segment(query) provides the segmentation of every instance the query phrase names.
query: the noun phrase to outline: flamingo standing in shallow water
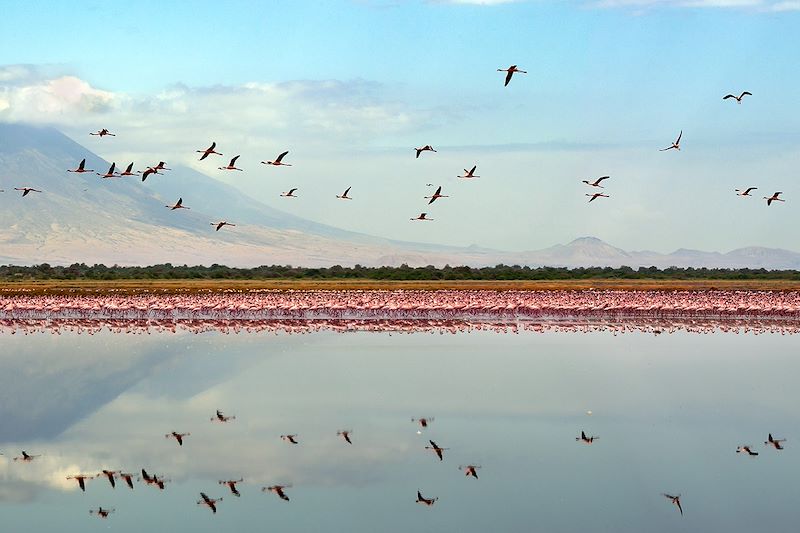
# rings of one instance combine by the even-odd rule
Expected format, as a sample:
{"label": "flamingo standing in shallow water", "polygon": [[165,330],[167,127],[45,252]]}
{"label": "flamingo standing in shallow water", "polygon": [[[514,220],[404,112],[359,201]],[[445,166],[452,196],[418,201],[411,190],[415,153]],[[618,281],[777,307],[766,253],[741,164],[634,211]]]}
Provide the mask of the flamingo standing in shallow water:
{"label": "flamingo standing in shallow water", "polygon": [[184,209],[189,209],[191,208],[182,205],[182,197],[173,205],[168,205],[164,206],[171,209],[171,210]]}
{"label": "flamingo standing in shallow water", "polygon": [[350,192],[351,187],[348,187],[344,192],[342,195],[336,195],[336,198],[341,199],[352,199],[352,198],[348,196],[349,190]]}
{"label": "flamingo standing in shallow water", "polygon": [[604,188],[601,184],[601,182],[607,179],[610,179],[610,176],[603,176],[598,178],[593,182],[591,182],[587,180],[582,180],[582,182],[590,186],[595,187]]}
{"label": "flamingo standing in shallow water", "polygon": [[744,190],[736,189],[735,190],[738,196],[746,197],[744,196],[753,196],[749,193],[754,190],[757,190],[757,187],[750,187]]}
{"label": "flamingo standing in shallow water", "polygon": [[202,499],[197,502],[198,505],[204,505],[208,507],[215,515],[217,511],[216,505],[218,501],[219,502],[224,499],[221,497],[217,499],[213,499],[207,496],[206,494],[201,492],[200,495]]}
{"label": "flamingo standing in shallow water", "polygon": [[422,496],[421,491],[417,490],[417,496],[416,503],[417,503],[428,506],[429,507],[433,505],[438,499],[438,497],[430,498],[426,498]]}
{"label": "flamingo standing in shallow water", "polygon": [[674,496],[664,493],[662,493],[663,496],[672,501],[672,502],[679,510],[681,515],[683,515],[683,512],[680,500],[681,496],[680,494],[676,496]]}
{"label": "flamingo standing in shallow water", "polygon": [[262,492],[272,492],[285,501],[290,501],[290,498],[285,494],[284,489],[291,488],[291,485],[274,485],[267,487],[262,487]]}
{"label": "flamingo standing in shallow water", "polygon": [[506,69],[497,69],[497,71],[508,72],[505,78],[504,87],[507,86],[510,82],[514,73],[522,73],[527,74],[527,72],[518,69],[516,65],[512,65]]}
{"label": "flamingo standing in shallow water", "polygon": [[218,409],[216,412],[215,417],[212,417],[211,420],[213,422],[218,422],[225,423],[235,419],[237,418],[234,416],[226,416]]}
{"label": "flamingo standing in shallow water", "polygon": [[215,231],[219,231],[222,227],[227,226],[235,227],[236,225],[237,224],[233,224],[226,221],[222,221],[218,222],[209,224],[212,226],[216,226],[216,227]]}
{"label": "flamingo standing in shallow water", "polygon": [[85,158],[81,160],[81,161],[76,169],[68,169],[67,172],[75,173],[79,173],[94,172],[94,170],[92,169],[87,169],[85,168],[86,160]]}
{"label": "flamingo standing in shallow water", "polygon": [[190,433],[180,433],[176,432],[172,432],[165,435],[165,438],[174,438],[179,445],[180,446],[182,446],[184,437],[189,436],[192,434]]}
{"label": "flamingo standing in shallow water", "polygon": [[770,197],[762,197],[767,201],[767,205],[770,206],[773,201],[776,201],[785,202],[785,200],[780,198],[779,199],[779,195],[783,193],[781,192],[776,192]]}
{"label": "flamingo standing in shallow water", "polygon": [[273,161],[261,161],[262,164],[265,164],[275,166],[292,166],[291,164],[287,164],[282,162],[283,158],[290,152],[288,151],[284,151],[283,153],[279,154],[279,156]]}
{"label": "flamingo standing in shallow water", "polygon": [[439,198],[444,197],[448,197],[450,196],[440,194],[443,187],[439,186],[432,196],[427,196],[423,198],[431,200],[428,203],[429,206],[431,204]]}
{"label": "flamingo standing in shallow water", "polygon": [[764,442],[765,445],[774,447],[777,450],[783,450],[784,448],[781,444],[787,440],[785,439],[774,439],[770,432],[768,435],[768,440]]}
{"label": "flamingo standing in shallow water", "polygon": [[737,104],[741,104],[742,100],[744,96],[748,95],[752,96],[752,93],[751,93],[747,91],[743,91],[738,97],[732,94],[727,94],[727,95],[723,97],[723,100],[731,99],[735,99],[737,102]]}
{"label": "flamingo standing in shallow water", "polygon": [[105,509],[101,507],[97,508],[99,509],[94,510],[90,510],[89,513],[91,515],[96,515],[100,518],[106,519],[111,514],[115,512],[115,509],[111,508],[112,509]]}
{"label": "flamingo standing in shallow water", "polygon": [[39,193],[43,192],[41,190],[37,190],[29,187],[17,188],[15,186],[14,190],[22,191],[22,197],[28,196],[27,195],[31,192],[35,192]]}
{"label": "flamingo standing in shallow water", "polygon": [[673,149],[680,151],[680,143],[682,136],[682,130],[681,130],[678,137],[677,137],[676,141],[673,142],[671,146],[670,146],[666,148],[658,150],[660,151],[667,151]]}
{"label": "flamingo standing in shallow water", "polygon": [[237,483],[243,482],[243,477],[238,480],[222,480],[218,481],[219,484],[227,486],[230,489],[231,493],[237,497],[240,497],[241,495],[236,486]]}
{"label": "flamingo standing in shallow water", "polygon": [[218,167],[218,169],[223,170],[231,170],[242,171],[242,169],[236,167],[235,165],[237,160],[240,156],[241,155],[237,155],[230,160],[229,165],[222,167]]}
{"label": "flamingo standing in shallow water", "polygon": [[437,152],[437,150],[433,149],[431,145],[426,145],[422,147],[413,149],[416,151],[416,158],[419,158],[421,153],[425,151],[428,151]]}
{"label": "flamingo standing in shallow water", "polygon": [[109,169],[105,174],[95,173],[102,178],[111,178],[116,177],[115,167],[115,163],[113,161],[112,164]]}
{"label": "flamingo standing in shallow water", "polygon": [[477,165],[474,165],[471,170],[464,169],[465,174],[464,175],[456,176],[459,178],[466,179],[475,178],[479,178],[480,176],[479,175],[475,175],[474,172],[476,171]]}
{"label": "flamingo standing in shallow water", "polygon": [[217,142],[212,142],[211,146],[208,148],[204,150],[196,150],[197,153],[201,153],[203,154],[200,158],[201,161],[208,157],[209,154],[223,155],[223,154],[215,151],[216,143]]}
{"label": "flamingo standing in shallow water", "polygon": [[590,194],[587,193],[586,196],[590,196],[591,197],[589,201],[589,203],[600,197],[608,198],[611,196],[602,193],[598,193]]}
{"label": "flamingo standing in shallow water", "polygon": [[482,468],[478,465],[467,465],[463,466],[459,466],[459,470],[461,470],[465,472],[465,476],[471,476],[475,478],[476,479],[478,479],[478,476],[476,470]]}
{"label": "flamingo standing in shallow water", "polygon": [[109,132],[109,130],[105,128],[104,128],[96,132],[90,132],[90,135],[98,136],[102,137],[105,136],[115,136],[115,134]]}

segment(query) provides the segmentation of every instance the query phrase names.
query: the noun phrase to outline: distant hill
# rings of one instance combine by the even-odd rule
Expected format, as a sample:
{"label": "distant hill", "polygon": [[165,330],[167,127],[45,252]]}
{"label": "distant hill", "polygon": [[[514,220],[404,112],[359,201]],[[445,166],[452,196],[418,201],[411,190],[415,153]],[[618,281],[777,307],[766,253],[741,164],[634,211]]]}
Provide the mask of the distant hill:
{"label": "distant hill", "polygon": [[[348,231],[307,220],[266,205],[221,182],[191,169],[178,167],[162,175],[152,176],[143,184],[139,178],[102,179],[95,174],[66,173],[85,157],[88,167],[104,173],[111,164],[54,129],[20,124],[0,124],[0,188],[6,191],[0,195],[0,264],[70,263],[140,265],[163,263],[247,266],[270,264],[289,264],[313,267],[335,265],[395,266],[456,265],[482,266],[499,264],[570,267],[593,266],[747,268],[800,269],[800,254],[787,250],[750,247],[723,253],[680,249],[668,254],[646,251],[625,251],[593,237],[581,237],[567,244],[529,252],[506,252],[477,247],[454,247],[396,241]],[[228,218],[238,226],[215,233],[209,222]],[[180,195],[191,209],[173,212],[163,206],[173,203]],[[22,198],[13,187],[30,186],[45,191]],[[157,161],[136,161],[136,170]],[[117,161],[120,170],[131,161]]]}

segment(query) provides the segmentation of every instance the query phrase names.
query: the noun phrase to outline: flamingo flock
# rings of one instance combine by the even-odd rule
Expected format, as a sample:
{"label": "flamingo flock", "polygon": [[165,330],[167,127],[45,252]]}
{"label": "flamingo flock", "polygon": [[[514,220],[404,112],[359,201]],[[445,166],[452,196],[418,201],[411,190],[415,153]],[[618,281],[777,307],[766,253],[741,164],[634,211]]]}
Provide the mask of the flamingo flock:
{"label": "flamingo flock", "polygon": [[503,291],[481,290],[285,290],[263,290],[243,291],[227,290],[217,292],[73,294],[0,294],[0,320],[46,320],[69,319],[96,320],[294,320],[339,319],[366,320],[451,320],[484,321],[509,320],[526,321],[674,319],[780,319],[787,321],[800,321],[800,291],[774,291],[686,290],[664,291],[634,290],[511,290]]}

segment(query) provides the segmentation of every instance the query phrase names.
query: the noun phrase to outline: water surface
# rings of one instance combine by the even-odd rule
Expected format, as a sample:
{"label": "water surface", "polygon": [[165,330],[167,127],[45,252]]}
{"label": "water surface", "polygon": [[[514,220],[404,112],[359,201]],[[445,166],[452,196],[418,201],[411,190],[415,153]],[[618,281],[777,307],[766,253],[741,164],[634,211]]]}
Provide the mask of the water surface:
{"label": "water surface", "polygon": [[[0,365],[0,511],[7,531],[90,531],[95,529],[177,531],[512,531],[796,531],[800,514],[797,505],[799,374],[798,337],[778,334],[600,332],[442,333],[352,332],[197,334],[179,330],[145,335],[53,333],[1,335]],[[91,480],[84,494],[65,476],[107,469],[136,471],[143,467],[172,479],[163,492],[142,484],[112,489],[104,479]],[[216,515],[195,504],[201,491],[223,499]],[[260,491],[262,485],[289,483],[290,503]],[[767,432],[789,439],[781,452],[764,447]],[[449,449],[442,462],[424,448],[428,438]],[[100,505],[117,509],[107,521],[91,517],[87,511]],[[43,456],[28,465],[10,461],[21,449]],[[238,418],[225,426],[208,420],[218,408]],[[242,478],[239,499],[216,481]],[[660,493],[682,493],[684,517]],[[414,503],[417,489],[439,501],[430,509]],[[181,448],[163,435],[172,430],[191,433]],[[465,478],[458,465],[479,463],[479,479]],[[591,447],[574,442],[581,430],[601,437]],[[739,444],[752,444],[761,455],[748,458],[734,452]],[[411,417],[436,417],[421,435]],[[298,433],[300,444],[294,447],[279,439],[285,433]],[[335,435],[339,429],[353,429],[351,446]]]}

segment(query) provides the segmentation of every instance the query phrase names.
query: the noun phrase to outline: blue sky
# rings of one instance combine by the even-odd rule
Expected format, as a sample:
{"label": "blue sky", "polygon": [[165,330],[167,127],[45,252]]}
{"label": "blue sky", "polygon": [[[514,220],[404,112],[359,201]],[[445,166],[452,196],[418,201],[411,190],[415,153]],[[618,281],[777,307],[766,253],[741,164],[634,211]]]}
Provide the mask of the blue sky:
{"label": "blue sky", "polygon": [[[796,35],[800,29],[800,3],[751,0],[639,0],[502,2],[492,5],[446,2],[261,2],[127,3],[119,2],[27,3],[0,1],[5,22],[0,41],[0,120],[52,123],[107,159],[161,159],[190,165],[234,185],[270,205],[343,228],[400,239],[516,250],[535,249],[591,234],[624,248],[666,251],[683,247],[725,251],[750,244],[799,249],[791,228],[800,223],[796,169],[800,160],[800,113]],[[240,154],[244,172],[232,177],[193,160],[195,150],[206,146],[215,139],[226,156]],[[430,208],[436,224],[406,224],[425,207],[426,183],[441,185],[453,196]],[[581,180],[611,174],[606,191],[612,197],[587,205]],[[257,163],[289,148],[295,167],[272,170]],[[513,63],[528,71],[504,89],[497,69]],[[94,144],[85,133],[104,126],[121,133],[112,143]],[[720,100],[724,94],[746,90],[755,95],[740,106]],[[767,209],[759,197],[782,190],[788,202]],[[463,184],[454,177],[475,163],[482,179]],[[414,161],[412,147],[430,143],[440,151]],[[758,185],[758,199],[736,198],[732,189]],[[330,199],[349,185],[355,200],[346,207]],[[683,129],[683,152],[659,153]],[[290,205],[277,194],[294,186],[305,196]]]}

